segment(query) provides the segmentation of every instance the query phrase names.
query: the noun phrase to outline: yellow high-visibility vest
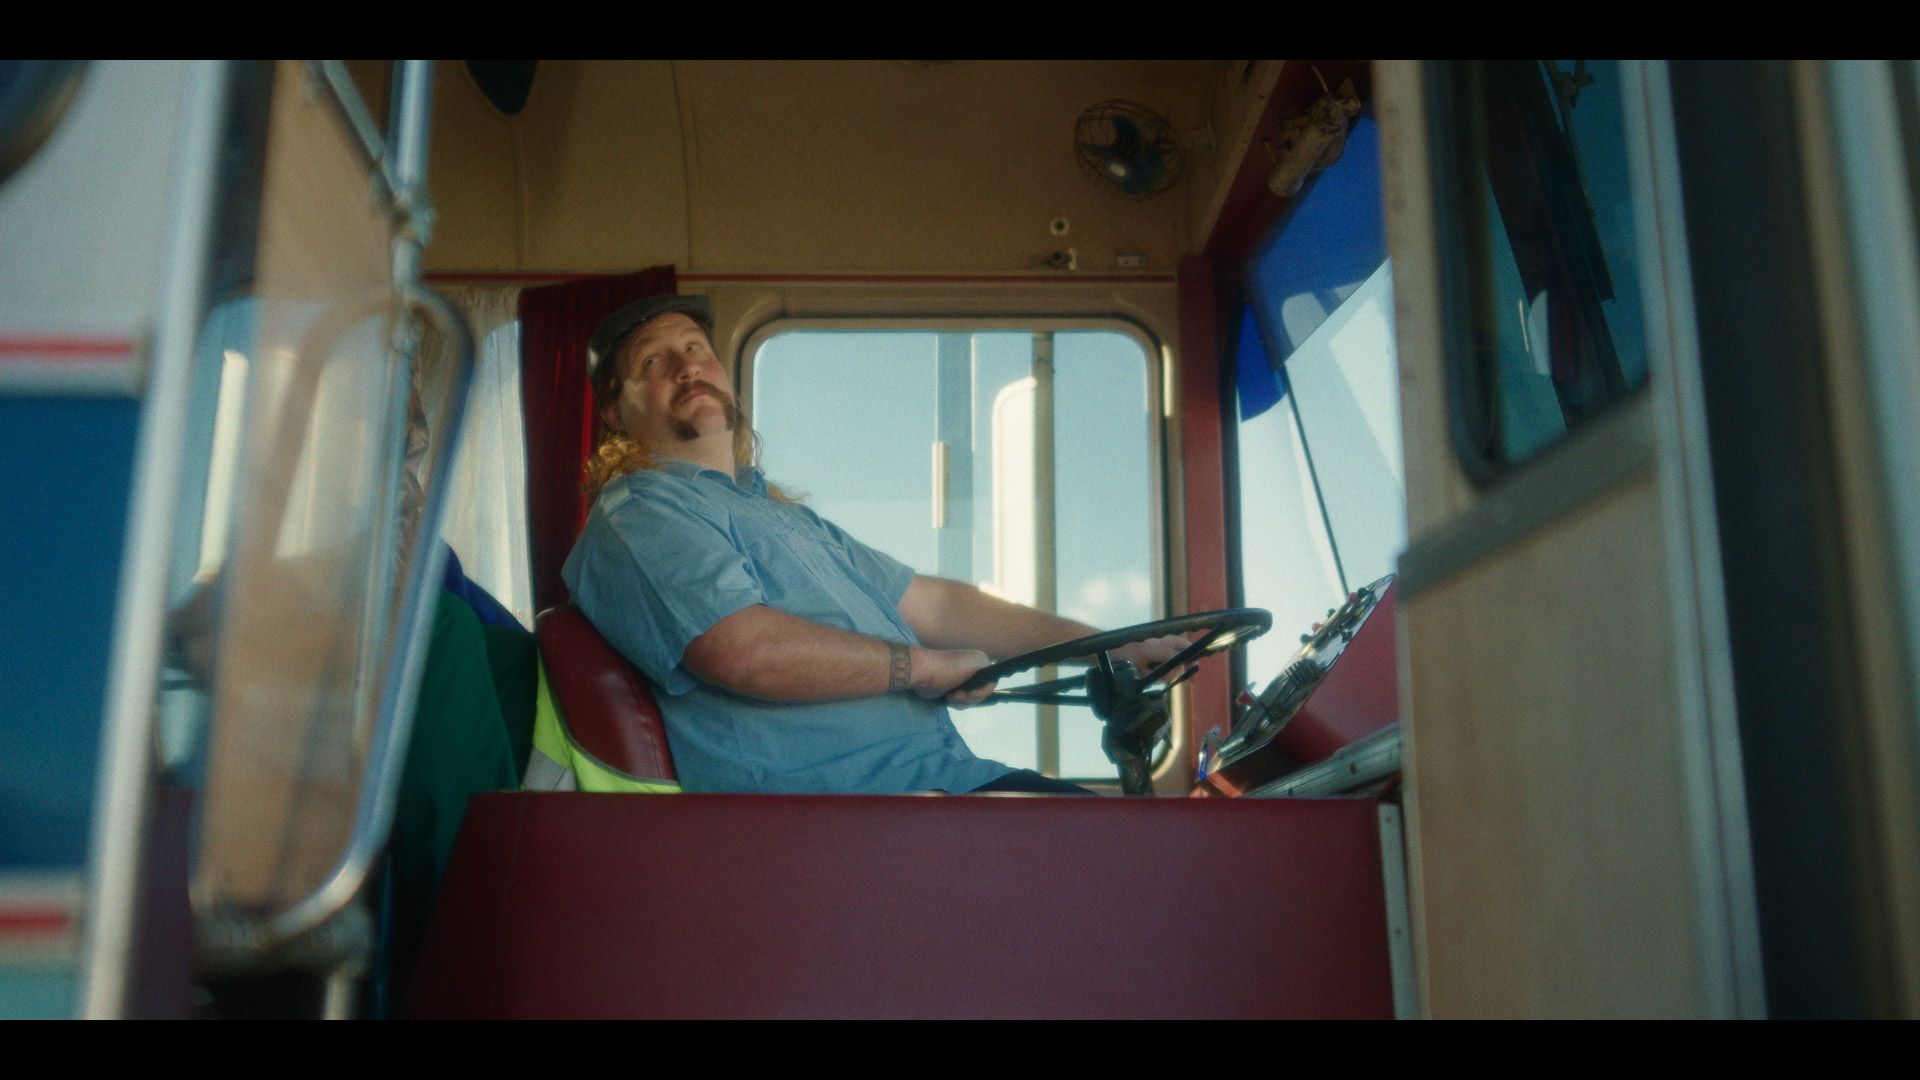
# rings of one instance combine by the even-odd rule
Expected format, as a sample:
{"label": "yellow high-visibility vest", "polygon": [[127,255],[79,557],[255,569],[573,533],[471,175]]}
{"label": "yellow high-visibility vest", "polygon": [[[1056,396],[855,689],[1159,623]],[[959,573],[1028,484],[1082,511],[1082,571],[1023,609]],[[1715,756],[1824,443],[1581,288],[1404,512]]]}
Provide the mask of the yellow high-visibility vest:
{"label": "yellow high-visibility vest", "polygon": [[574,741],[552,696],[545,671],[542,664],[539,670],[532,752],[524,775],[522,789],[533,791],[578,791],[607,793],[675,794],[683,790],[675,780],[636,776],[614,768],[599,760]]}

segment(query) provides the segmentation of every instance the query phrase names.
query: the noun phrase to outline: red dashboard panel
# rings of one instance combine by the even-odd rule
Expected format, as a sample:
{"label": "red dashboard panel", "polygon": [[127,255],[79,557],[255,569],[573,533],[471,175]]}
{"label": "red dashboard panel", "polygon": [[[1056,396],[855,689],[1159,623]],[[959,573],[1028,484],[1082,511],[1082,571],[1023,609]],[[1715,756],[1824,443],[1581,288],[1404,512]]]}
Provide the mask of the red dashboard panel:
{"label": "red dashboard panel", "polygon": [[1388,586],[1290,719],[1263,747],[1237,758],[1204,779],[1191,793],[1196,798],[1234,797],[1277,779],[1297,768],[1325,760],[1339,750],[1398,721],[1397,583]]}
{"label": "red dashboard panel", "polygon": [[1302,765],[1316,762],[1399,719],[1396,621],[1397,583],[1384,591],[1377,606],[1343,649],[1340,656],[1290,722],[1274,738],[1283,750]]}
{"label": "red dashboard panel", "polygon": [[408,1008],[413,1017],[1388,1017],[1391,997],[1376,805],[1372,799],[1195,801],[1150,799],[672,796],[525,793],[476,796],[454,854]]}

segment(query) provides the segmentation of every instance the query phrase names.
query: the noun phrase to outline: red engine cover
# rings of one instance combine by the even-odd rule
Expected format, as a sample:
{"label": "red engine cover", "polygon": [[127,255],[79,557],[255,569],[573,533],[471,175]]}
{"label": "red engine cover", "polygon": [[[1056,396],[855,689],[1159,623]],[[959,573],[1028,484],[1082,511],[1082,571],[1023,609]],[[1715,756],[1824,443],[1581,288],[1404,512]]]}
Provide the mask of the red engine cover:
{"label": "red engine cover", "polygon": [[474,798],[440,895],[409,1004],[411,1016],[432,1018],[955,1017],[1201,1018],[1390,1017],[1392,997],[1376,800],[1364,799],[1195,801],[1107,798],[660,796],[519,793]]}

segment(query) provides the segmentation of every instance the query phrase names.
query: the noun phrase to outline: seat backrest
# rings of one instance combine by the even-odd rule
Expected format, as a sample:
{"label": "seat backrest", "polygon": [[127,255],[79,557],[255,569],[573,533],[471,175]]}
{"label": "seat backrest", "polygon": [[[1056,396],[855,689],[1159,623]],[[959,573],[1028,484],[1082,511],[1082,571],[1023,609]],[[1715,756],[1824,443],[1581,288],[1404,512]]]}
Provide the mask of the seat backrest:
{"label": "seat backrest", "polygon": [[595,763],[636,780],[674,780],[676,776],[660,710],[648,679],[614,649],[572,604],[543,611],[536,620],[536,633],[545,679],[574,748],[590,756]]}

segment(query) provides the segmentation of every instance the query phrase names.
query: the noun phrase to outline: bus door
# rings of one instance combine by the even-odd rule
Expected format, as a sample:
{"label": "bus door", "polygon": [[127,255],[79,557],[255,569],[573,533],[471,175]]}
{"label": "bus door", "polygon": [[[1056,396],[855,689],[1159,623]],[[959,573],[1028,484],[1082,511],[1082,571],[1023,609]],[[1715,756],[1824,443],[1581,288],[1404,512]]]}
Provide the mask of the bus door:
{"label": "bus door", "polygon": [[115,1015],[126,1004],[147,789],[145,784],[166,577],[168,516],[176,495],[165,460],[179,448],[187,362],[200,298],[225,82],[217,64],[5,62],[0,67],[0,366],[0,499],[9,509],[0,563],[7,599],[0,607],[0,738],[0,1017]]}
{"label": "bus door", "polygon": [[1620,62],[1525,61],[1381,66],[1377,73],[1400,351],[1410,542],[1400,565],[1411,875],[1424,1011],[1433,1016],[1734,1016],[1758,1009],[1755,940],[1738,747],[1727,690],[1712,493],[1702,490],[1688,382],[1674,371],[1690,361],[1677,196],[1663,167],[1672,142],[1660,68]]}
{"label": "bus door", "polygon": [[[0,628],[8,697],[0,810],[0,1016],[184,1016],[192,978],[292,968],[333,973],[342,992],[365,965],[372,934],[359,889],[385,836],[438,569],[434,533],[457,423],[445,425],[414,455],[406,437],[412,401],[459,417],[470,355],[463,322],[417,287],[427,64],[408,63],[391,141],[371,119],[338,63],[89,64],[79,75],[69,114],[0,191],[0,425],[8,444],[7,503],[27,523],[0,553],[11,596]],[[444,363],[414,365],[425,325],[447,344]]]}

